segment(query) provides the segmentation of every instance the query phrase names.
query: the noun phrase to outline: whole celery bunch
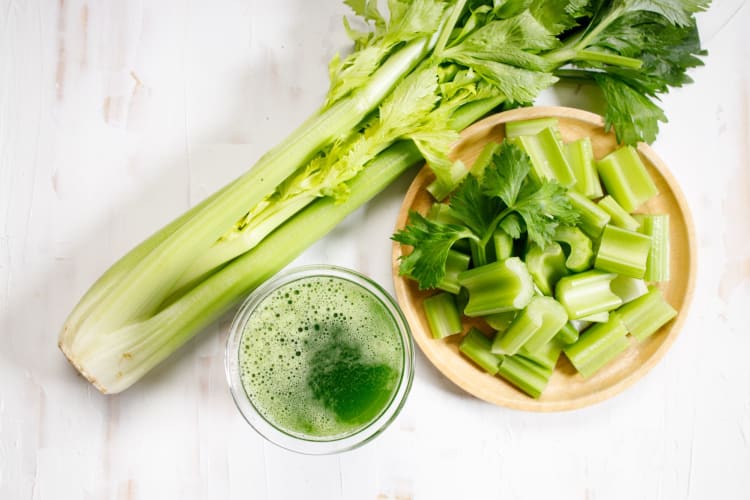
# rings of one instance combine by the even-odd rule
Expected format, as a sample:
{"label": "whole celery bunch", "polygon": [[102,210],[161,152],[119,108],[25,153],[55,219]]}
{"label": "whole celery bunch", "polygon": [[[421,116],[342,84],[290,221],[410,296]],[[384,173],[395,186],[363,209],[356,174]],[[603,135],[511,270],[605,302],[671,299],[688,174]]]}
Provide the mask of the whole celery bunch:
{"label": "whole celery bunch", "polygon": [[451,162],[448,153],[460,130],[493,110],[531,104],[540,92],[565,77],[591,80],[601,88],[608,103],[606,120],[622,142],[653,141],[664,114],[653,101],[658,94],[690,81],[685,70],[700,64],[701,51],[693,14],[707,8],[708,1],[639,0],[591,1],[388,0],[388,17],[381,12],[375,0],[349,0],[345,1],[369,28],[358,32],[347,21],[344,26],[354,41],[354,51],[344,59],[336,55],[330,63],[330,89],[321,108],[280,144],[270,150],[251,169],[147,239],[111,267],[84,296],[64,324],[58,344],[74,366],[102,392],[115,393],[127,388],[259,284],[273,275],[355,209],[375,195],[409,167],[424,158],[437,175],[431,190],[437,198],[449,193],[465,176],[465,166]]}

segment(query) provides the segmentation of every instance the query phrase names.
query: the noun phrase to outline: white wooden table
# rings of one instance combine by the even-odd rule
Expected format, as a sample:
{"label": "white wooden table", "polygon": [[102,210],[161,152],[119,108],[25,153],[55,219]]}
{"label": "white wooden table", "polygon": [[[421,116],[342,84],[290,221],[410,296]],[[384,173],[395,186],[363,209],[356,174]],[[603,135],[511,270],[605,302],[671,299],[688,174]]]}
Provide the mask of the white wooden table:
{"label": "white wooden table", "polygon": [[[696,83],[668,94],[662,104],[671,122],[664,126],[654,147],[676,174],[692,207],[698,236],[699,272],[694,302],[684,330],[664,360],[644,379],[616,398],[580,411],[536,415],[495,407],[467,396],[445,379],[418,352],[415,384],[403,413],[381,437],[355,452],[319,458],[294,455],[266,443],[247,426],[231,402],[223,371],[223,350],[228,318],[206,331],[130,390],[118,396],[103,397],[74,373],[55,345],[60,325],[80,296],[111,263],[141,239],[239,173],[315,109],[327,89],[327,59],[348,45],[339,20],[347,10],[341,2],[290,0],[159,1],[9,0],[0,4],[0,499],[396,499],[515,498],[606,499],[750,498],[750,131],[750,8],[739,1],[719,1],[699,22],[707,50],[706,66],[692,72]],[[336,263],[362,270],[391,289],[389,234],[412,171],[300,257],[296,263]],[[545,94],[539,102],[583,106],[598,112],[600,103],[586,90],[568,87]]]}

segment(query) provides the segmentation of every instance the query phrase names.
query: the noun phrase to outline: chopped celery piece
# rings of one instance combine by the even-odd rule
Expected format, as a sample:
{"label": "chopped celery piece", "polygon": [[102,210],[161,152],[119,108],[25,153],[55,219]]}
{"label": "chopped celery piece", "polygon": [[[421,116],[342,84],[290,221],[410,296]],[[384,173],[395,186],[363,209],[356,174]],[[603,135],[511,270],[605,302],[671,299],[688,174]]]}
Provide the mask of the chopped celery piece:
{"label": "chopped celery piece", "polygon": [[428,321],[433,338],[439,339],[462,332],[462,324],[460,314],[455,302],[454,297],[448,293],[441,293],[426,298],[423,304],[425,315]]}
{"label": "chopped celery piece", "polygon": [[596,164],[601,179],[608,193],[628,212],[632,212],[658,193],[656,186],[647,171],[636,149],[631,146],[624,146],[604,157]]}
{"label": "chopped celery piece", "polygon": [[577,341],[579,337],[579,330],[577,330],[572,322],[567,322],[557,333],[554,338],[557,342],[563,345],[568,345],[573,343]]}
{"label": "chopped celery piece", "polygon": [[594,256],[592,241],[577,227],[565,226],[559,226],[556,230],[553,239],[558,242],[566,244],[569,250],[567,258],[565,262],[565,267],[571,271],[576,272],[582,272],[590,268],[592,264]]}
{"label": "chopped celery piece", "polygon": [[479,179],[481,179],[487,166],[492,162],[493,156],[497,153],[500,148],[500,143],[489,141],[484,147],[470,169],[470,174]]}
{"label": "chopped celery piece", "polygon": [[567,310],[569,318],[575,320],[598,313],[614,310],[622,304],[622,300],[612,292],[610,285],[616,274],[603,272],[595,270],[567,276],[560,279],[556,286],[555,297]]}
{"label": "chopped celery piece", "polygon": [[446,168],[442,177],[438,177],[429,184],[426,189],[433,197],[436,201],[443,201],[461,182],[470,172],[460,160],[451,164]]}
{"label": "chopped celery piece", "polygon": [[552,128],[546,128],[533,135],[523,135],[510,139],[522,148],[530,158],[532,166],[531,172],[532,178],[538,181],[545,179],[550,180],[555,180],[560,184],[566,187],[571,187],[576,184],[576,179],[564,153],[562,144]]}
{"label": "chopped celery piece", "polygon": [[540,292],[544,295],[551,296],[553,293],[555,285],[560,278],[568,274],[568,271],[565,265],[565,256],[561,246],[557,243],[552,243],[543,249],[533,243],[525,255],[526,264],[533,279]]}
{"label": "chopped celery piece", "polygon": [[598,201],[598,205],[610,215],[610,223],[615,226],[633,231],[636,231],[640,225],[639,221],[632,216],[621,206],[617,202],[611,195],[608,195]]}
{"label": "chopped celery piece", "polygon": [[533,352],[528,351],[525,347],[520,350],[518,355],[548,370],[553,370],[556,365],[563,347],[563,344],[556,337]]}
{"label": "chopped celery piece", "polygon": [[627,303],[647,293],[648,292],[648,288],[644,280],[618,275],[611,283],[611,288],[613,292],[622,299],[623,304]]}
{"label": "chopped celery piece", "polygon": [[502,358],[492,353],[490,349],[492,341],[476,328],[472,328],[463,338],[459,345],[459,350],[481,368],[492,375],[497,374]]}
{"label": "chopped celery piece", "polygon": [[468,302],[468,291],[462,287],[459,292],[459,293],[455,295],[455,299],[456,305],[459,311],[459,312],[463,312]]}
{"label": "chopped celery piece", "polygon": [[499,375],[521,390],[534,398],[538,398],[545,388],[553,372],[551,369],[547,369],[519,356],[507,356],[503,358],[498,371]]}
{"label": "chopped celery piece", "polygon": [[492,328],[499,333],[506,331],[516,316],[517,311],[508,311],[504,312],[487,315],[484,318],[487,324]]}
{"label": "chopped celery piece", "polygon": [[578,225],[586,235],[593,239],[597,239],[610,220],[610,215],[595,203],[583,195],[575,191],[568,191],[567,195],[573,207],[578,213],[580,217]]}
{"label": "chopped celery piece", "polygon": [[584,137],[565,145],[565,153],[572,170],[576,179],[575,190],[589,198],[598,198],[602,196],[603,192],[597,171],[595,166],[593,150],[590,137]]}
{"label": "chopped celery piece", "polygon": [[521,136],[534,135],[547,128],[550,128],[557,132],[557,136],[559,137],[558,118],[547,117],[545,118],[541,118],[509,122],[505,124],[505,137],[510,138]]}
{"label": "chopped celery piece", "polygon": [[651,287],[648,293],[634,300],[623,306],[617,311],[621,316],[624,324],[630,334],[638,340],[642,341],[654,333],[660,328],[677,315],[677,311],[664,299],[658,288]]}
{"label": "chopped celery piece", "polygon": [[670,268],[670,263],[669,256],[670,252],[669,231],[669,215],[663,214],[655,214],[653,215],[636,215],[636,217],[641,223],[639,231],[651,238],[651,247],[648,256],[644,278],[648,281],[657,282],[669,280]]}
{"label": "chopped celery piece", "polygon": [[605,312],[601,312],[593,314],[580,318],[581,321],[585,321],[591,323],[603,323],[609,321],[609,312],[603,311]]}
{"label": "chopped celery piece", "polygon": [[570,320],[570,322],[569,322],[576,330],[579,333],[585,330],[590,326],[592,325],[592,322],[583,320],[582,319],[579,319],[575,320]]}
{"label": "chopped celery piece", "polygon": [[493,234],[492,238],[495,255],[495,260],[500,261],[505,260],[513,255],[513,240],[505,231],[498,229]]}
{"label": "chopped celery piece", "polygon": [[573,365],[582,376],[588,378],[626,349],[628,345],[626,328],[618,314],[612,313],[608,322],[596,324],[582,333],[578,341],[570,346],[566,346],[563,350]]}
{"label": "chopped celery piece", "polygon": [[431,206],[427,216],[428,219],[444,224],[462,224],[461,220],[454,215],[453,211],[447,203],[435,202]]}
{"label": "chopped celery piece", "polygon": [[468,269],[470,261],[470,256],[454,250],[449,250],[446,262],[446,271],[445,275],[437,287],[437,288],[453,294],[458,294],[461,288],[461,287],[458,281],[458,275],[462,272]]}
{"label": "chopped celery piece", "polygon": [[555,336],[567,321],[567,315],[564,308],[556,301],[549,297],[535,296],[524,310],[519,313],[504,333],[496,337],[492,345],[492,353],[512,355],[517,353],[521,347],[526,347],[527,351],[533,352],[540,348]]}
{"label": "chopped celery piece", "polygon": [[513,310],[519,310],[524,308],[532,298],[534,291],[533,281],[524,263],[517,257],[512,257],[501,262],[496,262],[462,272],[459,276],[459,283],[468,290],[469,296],[468,302],[463,313],[468,316],[480,316]]}
{"label": "chopped celery piece", "polygon": [[651,244],[651,238],[645,235],[607,224],[602,234],[594,263],[595,268],[603,271],[616,273],[635,278],[643,278]]}

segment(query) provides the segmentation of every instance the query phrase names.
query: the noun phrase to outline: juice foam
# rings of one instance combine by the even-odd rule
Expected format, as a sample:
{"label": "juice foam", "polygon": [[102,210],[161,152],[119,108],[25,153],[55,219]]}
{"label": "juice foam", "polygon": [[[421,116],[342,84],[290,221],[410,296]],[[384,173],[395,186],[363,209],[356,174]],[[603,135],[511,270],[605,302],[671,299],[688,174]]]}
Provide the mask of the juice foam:
{"label": "juice foam", "polygon": [[403,371],[403,349],[397,325],[384,304],[360,285],[342,278],[314,277],[304,278],[285,284],[264,298],[250,317],[244,329],[239,351],[240,375],[243,387],[250,400],[264,418],[281,430],[296,436],[317,439],[339,438],[352,434],[378,417],[392,399]]}

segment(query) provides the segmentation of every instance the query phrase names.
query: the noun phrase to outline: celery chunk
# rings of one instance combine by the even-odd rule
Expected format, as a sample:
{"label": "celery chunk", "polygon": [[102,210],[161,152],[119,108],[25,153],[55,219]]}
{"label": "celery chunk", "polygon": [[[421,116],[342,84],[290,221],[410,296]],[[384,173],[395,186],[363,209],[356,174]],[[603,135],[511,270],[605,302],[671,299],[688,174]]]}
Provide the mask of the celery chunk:
{"label": "celery chunk", "polygon": [[501,144],[491,141],[486,144],[473,164],[469,173],[475,177],[481,179],[487,166],[491,163],[494,155],[499,151]]}
{"label": "celery chunk", "polygon": [[493,234],[492,238],[495,255],[495,260],[500,261],[505,260],[513,255],[513,240],[505,231],[498,229]]}
{"label": "celery chunk", "polygon": [[601,179],[608,193],[628,212],[632,212],[658,193],[656,186],[651,178],[636,149],[631,146],[624,146],[604,157],[596,164]]}
{"label": "celery chunk", "polygon": [[554,370],[542,367],[520,356],[505,356],[500,366],[498,372],[500,376],[527,394],[534,398],[538,398],[546,387]]}
{"label": "celery chunk", "polygon": [[482,316],[506,311],[523,309],[530,301],[534,292],[534,284],[526,266],[518,257],[512,257],[504,261],[491,263],[462,272],[459,276],[459,283],[468,290],[469,298],[463,313],[468,316]]}
{"label": "celery chunk", "polygon": [[639,231],[651,238],[651,246],[646,265],[646,269],[644,277],[647,281],[657,282],[668,281],[670,276],[670,263],[669,256],[670,252],[669,231],[669,215],[663,214],[654,214],[652,215],[635,215],[636,219],[640,221],[641,225]]}
{"label": "celery chunk", "polygon": [[581,194],[575,191],[568,191],[567,195],[573,207],[580,216],[580,220],[578,225],[585,234],[593,239],[597,239],[601,234],[604,228],[609,222],[611,218],[610,215],[595,203]]}
{"label": "celery chunk", "polygon": [[517,353],[521,347],[526,347],[527,351],[533,352],[540,348],[554,337],[567,321],[567,315],[565,309],[556,301],[549,297],[535,296],[524,310],[519,313],[504,333],[496,337],[492,345],[492,353],[512,355]]}
{"label": "celery chunk", "polygon": [[454,297],[448,293],[440,293],[425,299],[423,305],[425,315],[428,321],[433,338],[439,339],[462,332],[462,324],[460,314],[455,302]]}
{"label": "celery chunk", "polygon": [[621,315],[623,322],[629,333],[639,341],[643,341],[658,330],[677,315],[677,311],[664,299],[659,289],[651,287],[648,293],[632,301],[618,309],[617,313]]}
{"label": "celery chunk", "polygon": [[623,305],[647,293],[648,292],[648,288],[644,280],[618,275],[611,283],[611,290],[622,299]]}
{"label": "celery chunk", "polygon": [[436,287],[440,289],[455,295],[459,293],[461,287],[458,281],[458,277],[460,273],[468,269],[471,257],[455,250],[449,250],[446,262],[446,270],[445,275],[441,281]]}
{"label": "celery chunk", "polygon": [[594,256],[592,241],[577,227],[565,226],[559,226],[556,230],[553,239],[558,242],[566,244],[569,250],[565,263],[565,267],[571,271],[576,272],[582,272],[590,268],[592,264]]}
{"label": "celery chunk", "polygon": [[505,312],[497,313],[484,316],[486,323],[493,329],[499,333],[505,332],[517,315],[518,311],[507,311]]}
{"label": "celery chunk", "polygon": [[609,321],[609,312],[605,311],[586,316],[578,319],[590,323],[603,323]]}
{"label": "celery chunk", "polygon": [[476,328],[471,328],[459,344],[459,350],[466,356],[484,370],[492,375],[497,374],[502,358],[490,352],[491,340]]}
{"label": "celery chunk", "polygon": [[533,352],[528,351],[525,347],[520,350],[518,355],[546,369],[553,370],[556,365],[563,347],[563,344],[556,337]]}
{"label": "celery chunk", "polygon": [[565,145],[565,153],[572,170],[576,179],[575,190],[589,198],[598,198],[602,196],[603,192],[595,164],[593,150],[590,137],[584,137]]}
{"label": "celery chunk", "polygon": [[531,174],[536,181],[547,180],[554,180],[566,187],[571,187],[575,185],[576,179],[564,153],[562,144],[553,129],[545,128],[534,135],[524,135],[508,139],[521,147],[527,154],[531,160],[532,167]]}
{"label": "celery chunk", "polygon": [[586,378],[592,375],[605,365],[611,361],[627,348],[628,344],[627,337],[627,330],[618,314],[612,313],[608,322],[596,324],[588,329],[582,334],[577,342],[562,349],[573,365],[582,376]]}
{"label": "celery chunk", "polygon": [[559,131],[559,123],[557,118],[549,117],[541,118],[509,122],[505,124],[505,138],[512,138],[522,136],[534,135],[548,128],[552,129],[559,141],[562,141]]}
{"label": "celery chunk", "polygon": [[613,226],[607,225],[602,234],[594,263],[595,268],[603,271],[616,273],[634,278],[644,278],[651,241],[650,237],[642,234]]}
{"label": "celery chunk", "polygon": [[573,343],[577,341],[579,337],[579,330],[577,330],[572,322],[567,322],[557,333],[554,338],[557,342],[563,345],[568,345]]}
{"label": "celery chunk", "polygon": [[622,300],[612,292],[610,285],[616,274],[603,272],[595,270],[567,276],[560,279],[556,286],[555,297],[565,308],[570,319],[577,320],[593,314],[614,310],[622,304]]}
{"label": "celery chunk", "polygon": [[436,222],[447,224],[455,224],[459,225],[463,223],[453,212],[453,211],[447,203],[438,202],[434,202],[431,206],[428,212],[427,218]]}
{"label": "celery chunk", "polygon": [[640,225],[639,221],[629,214],[623,207],[619,205],[611,195],[607,195],[598,201],[598,205],[610,215],[610,223],[615,226],[633,231],[637,231]]}
{"label": "celery chunk", "polygon": [[552,243],[543,249],[533,243],[525,255],[526,264],[533,279],[540,292],[544,295],[551,296],[553,293],[555,285],[560,278],[568,274],[568,271],[565,265],[565,256],[561,246],[557,243]]}

